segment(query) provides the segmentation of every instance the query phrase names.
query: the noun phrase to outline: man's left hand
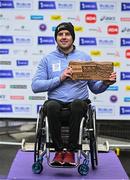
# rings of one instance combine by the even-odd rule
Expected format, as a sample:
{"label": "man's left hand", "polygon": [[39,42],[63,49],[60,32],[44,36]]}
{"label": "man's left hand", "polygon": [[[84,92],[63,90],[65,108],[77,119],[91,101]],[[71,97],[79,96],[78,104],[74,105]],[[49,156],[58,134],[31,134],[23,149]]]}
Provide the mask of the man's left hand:
{"label": "man's left hand", "polygon": [[104,80],[104,82],[103,80],[104,84],[109,85],[111,85],[115,83],[116,81],[116,72],[112,72],[109,77],[109,80]]}

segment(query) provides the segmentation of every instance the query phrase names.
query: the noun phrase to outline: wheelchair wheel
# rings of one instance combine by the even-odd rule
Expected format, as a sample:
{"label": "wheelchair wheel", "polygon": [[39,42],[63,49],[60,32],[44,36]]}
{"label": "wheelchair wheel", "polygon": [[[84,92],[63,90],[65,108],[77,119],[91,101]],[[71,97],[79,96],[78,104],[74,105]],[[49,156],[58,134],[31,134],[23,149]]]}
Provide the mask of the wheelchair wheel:
{"label": "wheelchair wheel", "polygon": [[89,170],[89,169],[88,165],[83,163],[84,164],[80,164],[78,168],[78,171],[80,175],[87,175]]}
{"label": "wheelchair wheel", "polygon": [[43,151],[44,148],[45,134],[43,127],[43,120],[44,120],[42,116],[40,116],[38,122],[36,132],[36,136],[34,150],[34,162],[37,162],[40,156],[40,151]]}
{"label": "wheelchair wheel", "polygon": [[91,163],[93,169],[95,169],[98,164],[98,159],[97,152],[98,154],[97,149],[97,143],[96,139],[97,141],[96,134],[95,122],[96,120],[96,114],[95,109],[91,108],[90,113],[90,119],[89,128],[94,130],[92,132],[91,130],[89,135],[90,141],[90,149]]}
{"label": "wheelchair wheel", "polygon": [[35,162],[32,166],[32,170],[34,174],[40,174],[42,172],[43,168],[43,167],[42,163],[38,162]]}
{"label": "wheelchair wheel", "polygon": [[[39,132],[37,132],[35,143],[34,150],[34,162],[38,162],[37,161],[39,158],[41,146],[42,140],[41,141],[42,137],[41,139],[41,133]],[[39,129],[39,131],[40,131],[40,130]]]}
{"label": "wheelchair wheel", "polygon": [[97,148],[96,139],[94,138],[92,133],[90,133],[90,150],[91,162],[92,168],[95,169],[98,164],[97,150]]}

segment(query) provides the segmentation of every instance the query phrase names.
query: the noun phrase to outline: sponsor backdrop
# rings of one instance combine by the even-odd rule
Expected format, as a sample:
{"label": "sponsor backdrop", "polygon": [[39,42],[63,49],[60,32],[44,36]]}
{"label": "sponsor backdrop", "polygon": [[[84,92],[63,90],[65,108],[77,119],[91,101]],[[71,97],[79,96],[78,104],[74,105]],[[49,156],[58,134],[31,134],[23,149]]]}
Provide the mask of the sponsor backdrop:
{"label": "sponsor backdrop", "polygon": [[34,94],[31,89],[31,80],[38,64],[41,58],[55,48],[54,34],[55,28],[58,24],[64,21],[69,21],[74,24],[76,35],[75,45],[80,49],[91,55],[92,59],[96,61],[110,61],[114,62],[114,68],[118,76],[116,84],[109,87],[107,91],[99,95],[94,95],[90,93],[91,100],[96,107],[97,115],[97,119],[104,119],[121,120],[130,119],[130,1],[118,0],[88,0],[90,1],[82,0],[5,0],[0,0],[0,117],[19,118],[36,118],[38,110],[47,98],[46,93]]}

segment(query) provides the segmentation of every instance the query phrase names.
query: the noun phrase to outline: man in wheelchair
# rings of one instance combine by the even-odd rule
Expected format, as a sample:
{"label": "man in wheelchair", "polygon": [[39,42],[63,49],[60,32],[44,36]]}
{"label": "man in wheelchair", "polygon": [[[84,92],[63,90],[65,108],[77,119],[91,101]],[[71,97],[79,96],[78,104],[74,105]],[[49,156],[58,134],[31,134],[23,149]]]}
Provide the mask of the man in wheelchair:
{"label": "man in wheelchair", "polygon": [[[56,50],[50,53],[41,59],[36,72],[33,78],[32,83],[32,89],[34,93],[48,92],[48,99],[44,104],[48,118],[49,128],[51,135],[52,140],[54,144],[56,153],[52,162],[52,164],[56,165],[71,164],[75,164],[75,159],[74,152],[77,146],[79,129],[81,118],[83,117],[84,113],[87,109],[87,101],[89,97],[88,91],[88,87],[92,92],[96,94],[104,92],[111,84],[115,83],[116,79],[116,72],[111,73],[108,81],[84,80],[72,80],[71,75],[72,77],[72,68],[68,66],[69,62],[77,60],[82,61],[91,61],[91,57],[87,54],[81,51],[77,50],[74,44],[75,34],[73,25],[69,22],[63,22],[56,27],[55,34],[55,38],[57,45]],[[64,152],[62,139],[61,134],[61,120],[60,122],[61,110],[63,108],[69,108],[70,112],[69,125],[69,142],[67,148]]]}

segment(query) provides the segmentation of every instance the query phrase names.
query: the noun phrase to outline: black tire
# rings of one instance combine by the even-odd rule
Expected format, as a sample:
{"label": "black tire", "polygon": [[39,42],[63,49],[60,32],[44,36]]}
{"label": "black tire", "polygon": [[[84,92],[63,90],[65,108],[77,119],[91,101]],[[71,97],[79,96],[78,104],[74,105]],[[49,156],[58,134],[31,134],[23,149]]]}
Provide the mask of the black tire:
{"label": "black tire", "polygon": [[98,155],[97,146],[97,142],[96,133],[96,129],[94,123],[96,120],[96,113],[94,109],[93,110],[91,106],[89,110],[90,111],[89,114],[89,120],[90,120],[89,124],[89,128],[94,130],[89,132],[90,144],[90,149],[91,163],[93,169],[95,169],[98,164],[98,157],[97,153]]}
{"label": "black tire", "polygon": [[39,160],[39,155],[41,153],[39,153],[41,149],[43,152],[44,143],[45,139],[44,134],[45,136],[45,132],[42,131],[45,131],[41,128],[43,128],[44,119],[43,114],[44,113],[40,114],[38,125],[36,135],[34,149],[34,162],[37,162],[38,158]]}
{"label": "black tire", "polygon": [[98,163],[97,149],[96,139],[94,138],[92,133],[90,133],[90,150],[91,162],[92,168],[95,169],[97,167]]}
{"label": "black tire", "polygon": [[84,176],[88,174],[89,170],[89,169],[88,165],[84,164],[80,164],[78,168],[78,171],[80,175]]}
{"label": "black tire", "polygon": [[35,162],[32,166],[32,170],[34,174],[40,174],[43,170],[43,165],[39,162]]}
{"label": "black tire", "polygon": [[41,138],[42,140],[41,135],[42,135],[40,131],[42,130],[38,130],[36,136],[35,144],[34,149],[34,162],[38,162],[37,161],[39,158],[39,152],[41,148],[41,142],[42,144]]}

